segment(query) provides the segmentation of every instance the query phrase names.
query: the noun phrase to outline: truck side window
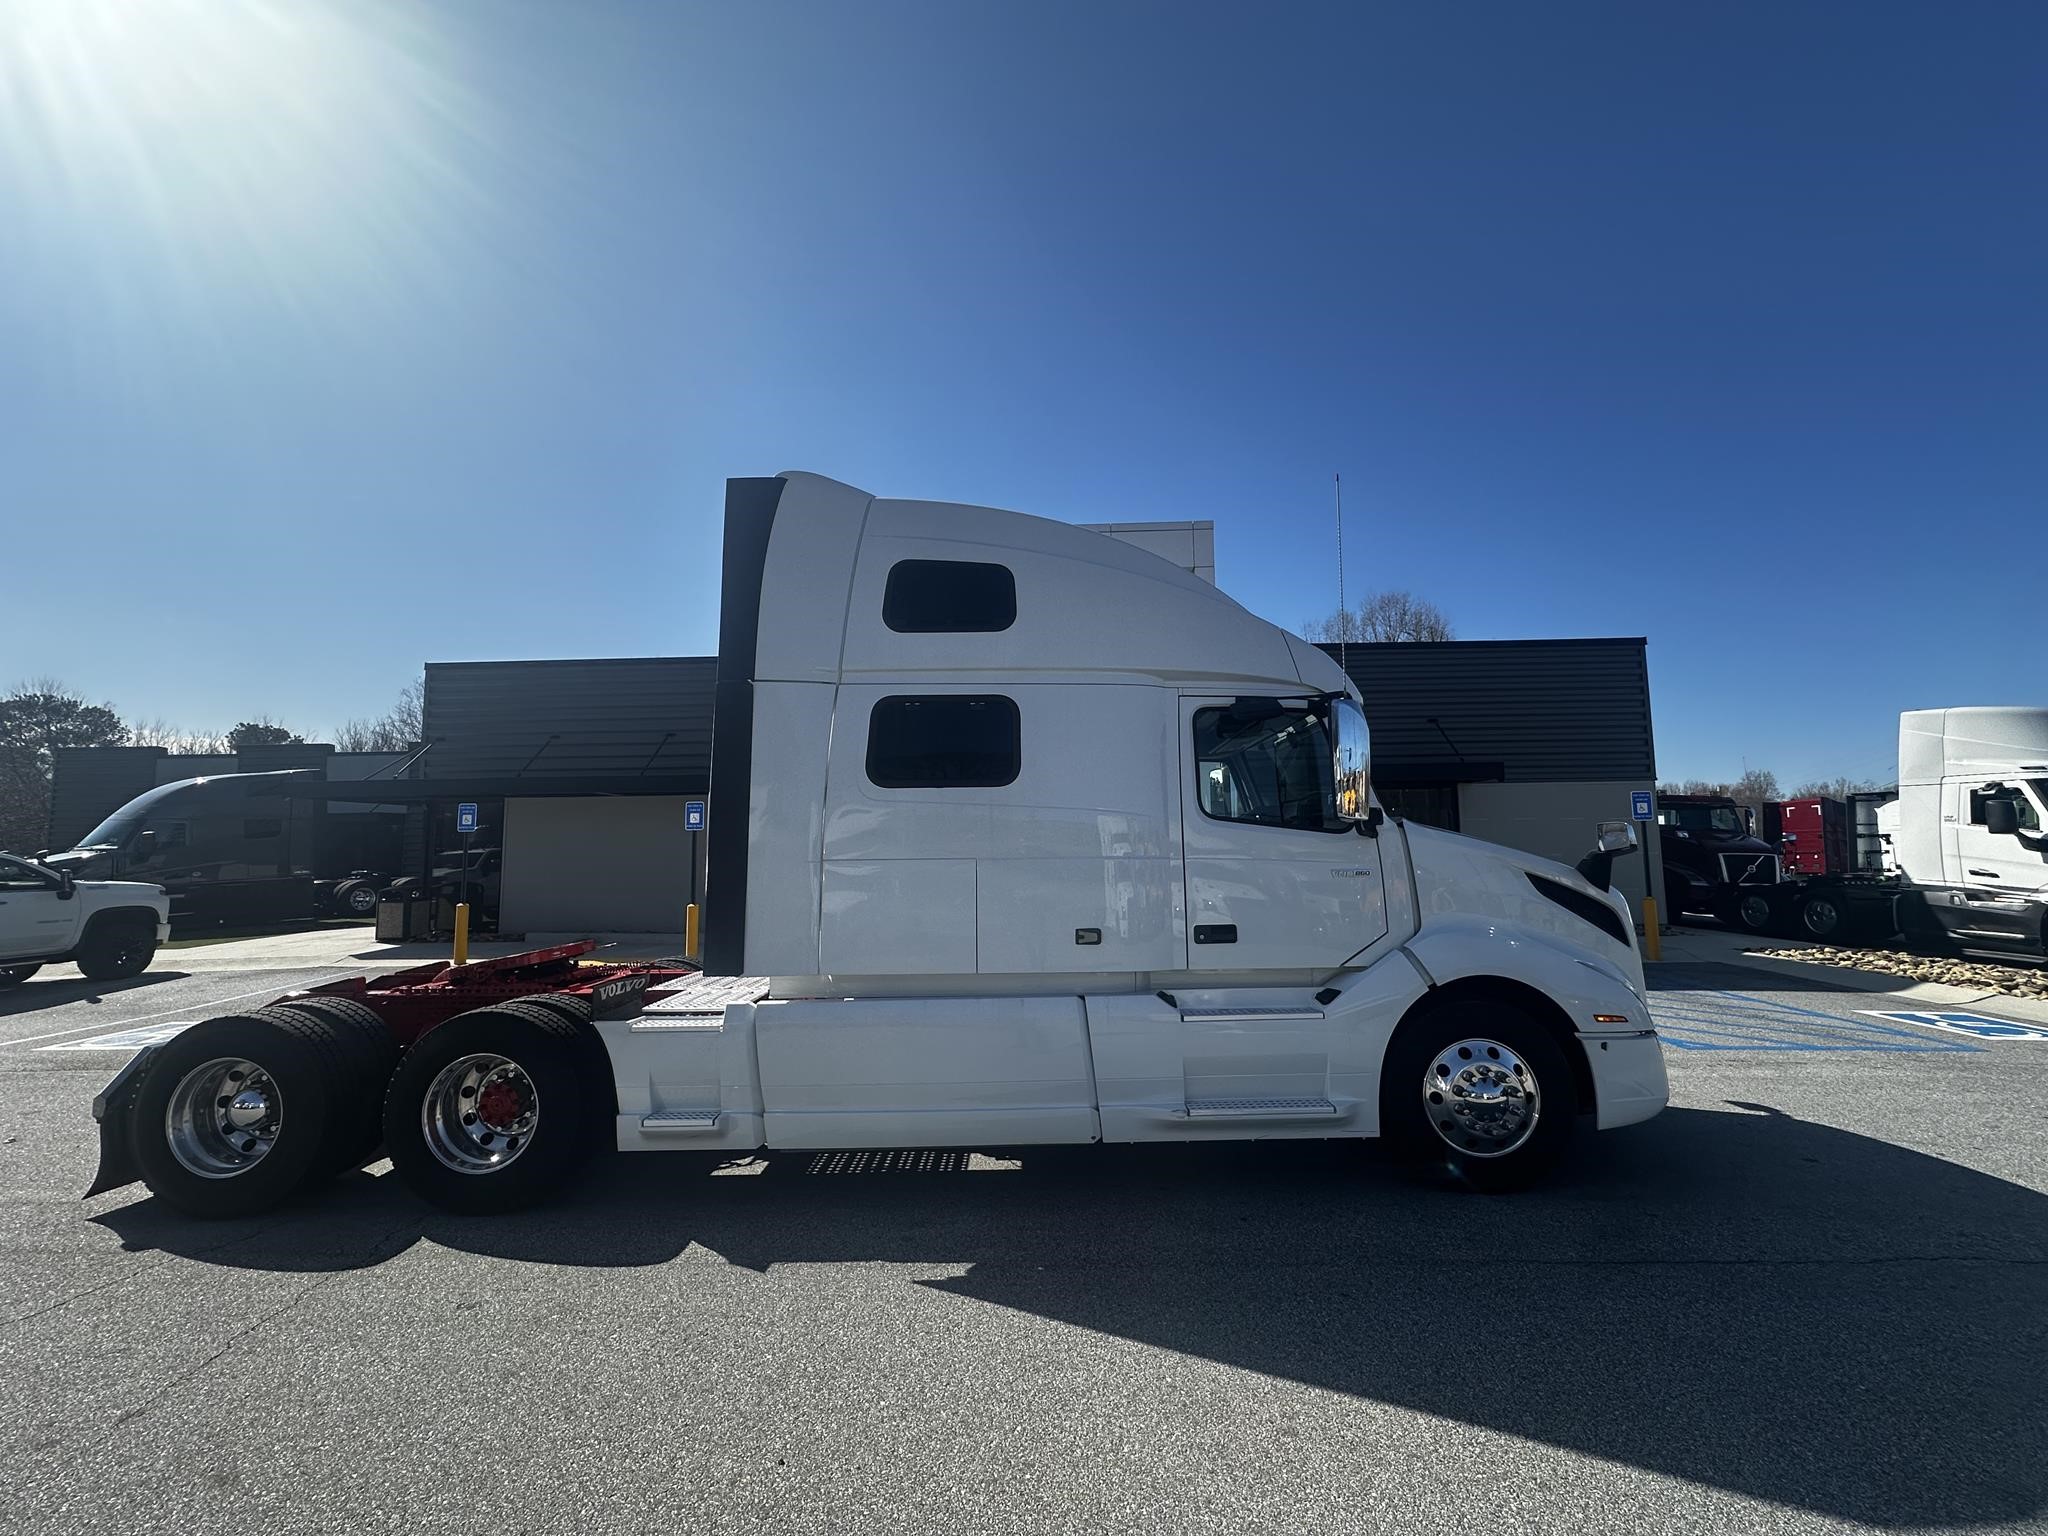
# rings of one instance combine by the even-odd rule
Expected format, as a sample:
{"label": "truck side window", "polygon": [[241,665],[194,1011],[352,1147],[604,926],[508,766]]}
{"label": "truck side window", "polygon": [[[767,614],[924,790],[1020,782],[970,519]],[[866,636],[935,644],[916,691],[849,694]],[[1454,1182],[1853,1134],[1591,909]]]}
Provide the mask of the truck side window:
{"label": "truck side window", "polygon": [[1315,831],[1347,831],[1352,825],[1336,818],[1332,744],[1327,716],[1322,710],[1270,699],[1240,699],[1229,706],[1196,710],[1193,725],[1200,800],[1204,813],[1214,819]]}
{"label": "truck side window", "polygon": [[15,891],[41,891],[53,889],[53,882],[36,871],[33,867],[9,858],[0,857],[0,890]]}
{"label": "truck side window", "polygon": [[1970,822],[1974,825],[1985,825],[1984,804],[1991,800],[2004,800],[2013,803],[2019,827],[2026,832],[2040,832],[2040,822],[2031,801],[2014,786],[2004,785],[1987,790],[1974,790],[1970,792]]}
{"label": "truck side window", "polygon": [[910,559],[896,562],[888,573],[883,604],[883,621],[890,630],[905,633],[989,633],[1007,630],[1015,621],[1017,613],[1014,573],[1006,566],[996,563]]}
{"label": "truck side window", "polygon": [[930,788],[1001,787],[1015,782],[1021,769],[1020,718],[1015,700],[999,695],[885,696],[872,708],[866,755],[866,774],[871,783],[882,788]]}

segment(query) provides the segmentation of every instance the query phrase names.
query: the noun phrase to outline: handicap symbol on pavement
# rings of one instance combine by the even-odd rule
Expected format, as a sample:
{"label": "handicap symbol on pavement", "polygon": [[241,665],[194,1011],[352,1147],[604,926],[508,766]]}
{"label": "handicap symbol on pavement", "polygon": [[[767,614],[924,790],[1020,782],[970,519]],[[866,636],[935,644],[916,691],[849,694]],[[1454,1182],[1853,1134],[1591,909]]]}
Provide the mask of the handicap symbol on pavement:
{"label": "handicap symbol on pavement", "polygon": [[2018,1023],[1969,1012],[1943,1011],[1892,1011],[1858,1010],[1869,1016],[1967,1035],[1982,1039],[2048,1041],[2048,1027]]}

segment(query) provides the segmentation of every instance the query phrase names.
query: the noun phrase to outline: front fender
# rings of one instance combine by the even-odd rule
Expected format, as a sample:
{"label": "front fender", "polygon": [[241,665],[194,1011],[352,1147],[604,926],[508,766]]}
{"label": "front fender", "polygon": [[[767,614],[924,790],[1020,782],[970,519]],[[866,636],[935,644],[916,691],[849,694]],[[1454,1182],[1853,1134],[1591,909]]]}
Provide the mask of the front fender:
{"label": "front fender", "polygon": [[[1566,944],[1553,935],[1496,918],[1448,915],[1431,917],[1406,949],[1436,986],[1471,977],[1504,977],[1526,984],[1555,1001],[1581,1034],[1640,1030],[1653,1027],[1646,998],[1609,958]],[[1603,1022],[1599,1016],[1623,1018],[1626,1023]]]}

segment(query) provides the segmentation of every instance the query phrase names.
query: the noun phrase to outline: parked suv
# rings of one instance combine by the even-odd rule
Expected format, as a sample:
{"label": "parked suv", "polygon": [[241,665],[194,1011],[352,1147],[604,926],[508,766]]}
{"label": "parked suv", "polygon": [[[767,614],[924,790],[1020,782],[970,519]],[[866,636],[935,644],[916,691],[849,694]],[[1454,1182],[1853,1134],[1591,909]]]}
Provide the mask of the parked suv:
{"label": "parked suv", "polygon": [[136,882],[81,881],[69,873],[9,854],[0,854],[0,989],[28,980],[43,964],[73,960],[88,977],[100,980],[124,978],[144,972],[169,934],[169,897],[160,886]]}

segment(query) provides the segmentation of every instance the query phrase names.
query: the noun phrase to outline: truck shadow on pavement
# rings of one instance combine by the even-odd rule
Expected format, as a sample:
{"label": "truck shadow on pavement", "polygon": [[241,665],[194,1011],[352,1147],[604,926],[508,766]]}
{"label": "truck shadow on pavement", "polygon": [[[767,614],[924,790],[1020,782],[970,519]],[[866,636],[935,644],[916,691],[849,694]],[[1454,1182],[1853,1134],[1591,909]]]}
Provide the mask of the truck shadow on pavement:
{"label": "truck shadow on pavement", "polygon": [[425,1210],[388,1177],[353,1176],[313,1203],[250,1224],[194,1225],[144,1200],[97,1217],[131,1248],[162,1249],[214,1264],[298,1272],[375,1266],[419,1240],[500,1260],[607,1267],[663,1264],[694,1243],[739,1266],[877,1262],[967,1269],[906,1283],[1332,1391],[1404,1407],[1777,1503],[1886,1527],[2032,1520],[2048,1507],[2048,1463],[2038,1439],[2048,1411],[2048,1196],[1946,1161],[1747,1103],[1710,1111],[1680,1110],[1600,1140],[1550,1189],[1498,1199],[1414,1183],[1368,1146],[1308,1143],[1033,1149],[1001,1168],[951,1153],[780,1154],[715,1177],[708,1157],[615,1158],[572,1203],[528,1216],[467,1222]]}
{"label": "truck shadow on pavement", "polygon": [[30,1014],[43,1008],[82,1003],[95,1005],[122,994],[169,982],[187,979],[188,973],[175,970],[157,970],[122,980],[96,981],[80,976],[39,976],[0,992],[0,1018]]}

